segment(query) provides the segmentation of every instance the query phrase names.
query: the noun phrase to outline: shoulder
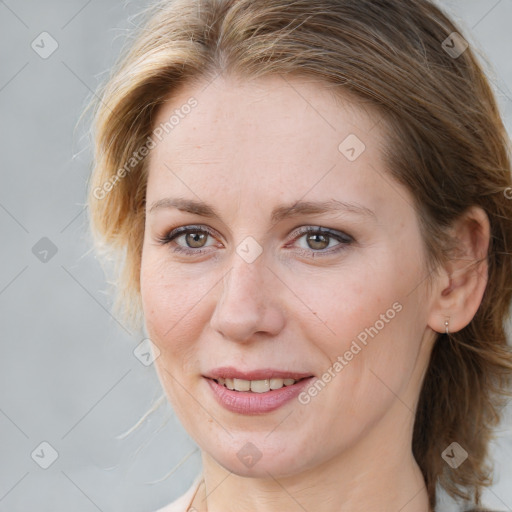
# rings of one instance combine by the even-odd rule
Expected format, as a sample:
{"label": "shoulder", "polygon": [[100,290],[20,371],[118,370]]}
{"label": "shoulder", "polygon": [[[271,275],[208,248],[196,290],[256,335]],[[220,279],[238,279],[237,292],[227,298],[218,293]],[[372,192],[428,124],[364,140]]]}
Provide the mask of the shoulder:
{"label": "shoulder", "polygon": [[181,496],[171,503],[159,509],[154,512],[186,512],[190,505],[202,479],[202,473],[196,477],[188,490]]}
{"label": "shoulder", "polygon": [[500,512],[498,511],[494,511],[490,509],[486,508],[473,508],[469,509],[466,509],[461,512]]}

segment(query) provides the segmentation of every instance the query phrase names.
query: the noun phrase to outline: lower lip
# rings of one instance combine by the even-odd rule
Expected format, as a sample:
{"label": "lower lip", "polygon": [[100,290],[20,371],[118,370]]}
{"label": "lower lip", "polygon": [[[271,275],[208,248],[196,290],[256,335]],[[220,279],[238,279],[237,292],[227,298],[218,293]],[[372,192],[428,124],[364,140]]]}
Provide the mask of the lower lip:
{"label": "lower lip", "polygon": [[311,381],[315,377],[309,377],[299,381],[292,385],[262,393],[248,392],[242,392],[231,390],[209,378],[206,379],[216,398],[221,405],[230,411],[241,414],[252,415],[270,412],[277,409],[297,396]]}

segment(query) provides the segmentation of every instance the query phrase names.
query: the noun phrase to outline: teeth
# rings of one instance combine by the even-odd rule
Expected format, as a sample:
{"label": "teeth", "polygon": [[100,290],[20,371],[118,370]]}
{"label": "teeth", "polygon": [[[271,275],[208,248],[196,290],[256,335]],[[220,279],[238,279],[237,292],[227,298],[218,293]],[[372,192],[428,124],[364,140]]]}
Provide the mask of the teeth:
{"label": "teeth", "polygon": [[250,388],[252,392],[261,393],[268,392],[270,389],[270,382],[269,378],[264,380],[246,381],[241,381],[244,382],[249,382],[250,384]]}
{"label": "teeth", "polygon": [[234,389],[238,391],[249,391],[251,388],[251,382],[246,380],[237,379],[233,379],[234,385]]}
{"label": "teeth", "polygon": [[284,381],[283,379],[277,378],[273,378],[271,379],[270,380],[270,387],[272,390],[277,389],[281,389],[279,388],[283,387]]}
{"label": "teeth", "polygon": [[240,379],[220,378],[216,379],[219,384],[223,385],[229,389],[238,391],[247,392],[249,391],[257,393],[262,393],[282,388],[284,386],[288,386],[292,385],[297,381],[293,379],[286,379],[274,378],[262,380],[255,380],[251,381]]}

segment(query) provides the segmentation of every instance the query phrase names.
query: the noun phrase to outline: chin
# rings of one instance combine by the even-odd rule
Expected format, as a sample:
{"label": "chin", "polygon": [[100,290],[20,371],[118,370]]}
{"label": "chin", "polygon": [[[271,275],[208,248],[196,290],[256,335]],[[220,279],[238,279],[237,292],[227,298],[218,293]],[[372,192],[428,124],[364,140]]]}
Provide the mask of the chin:
{"label": "chin", "polygon": [[268,479],[270,475],[275,478],[281,478],[288,477],[314,466],[316,461],[311,460],[309,464],[301,446],[294,447],[287,445],[285,449],[276,445],[265,446],[265,438],[269,433],[262,433],[261,439],[256,435],[251,437],[252,441],[231,439],[229,451],[225,450],[217,452],[208,451],[209,456],[225,469],[239,476],[250,478],[259,478]]}

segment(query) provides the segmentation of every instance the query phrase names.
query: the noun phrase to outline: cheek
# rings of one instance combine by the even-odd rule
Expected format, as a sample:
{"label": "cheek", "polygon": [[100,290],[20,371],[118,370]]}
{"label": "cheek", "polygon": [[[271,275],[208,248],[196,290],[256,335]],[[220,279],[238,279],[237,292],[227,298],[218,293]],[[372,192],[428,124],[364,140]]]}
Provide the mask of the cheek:
{"label": "cheek", "polygon": [[300,295],[304,298],[304,302],[308,310],[302,317],[302,328],[306,331],[311,333],[311,339],[323,340],[322,344],[331,346],[336,349],[342,349],[348,341],[359,334],[366,327],[374,324],[400,297],[400,292],[392,269],[388,268],[384,272],[364,261],[360,262],[341,267],[335,271],[314,276],[295,273],[294,282]]}
{"label": "cheek", "polygon": [[200,308],[196,307],[211,289],[213,285],[213,277],[209,278],[208,273],[202,272],[199,276],[199,269],[184,272],[182,266],[176,264],[172,265],[162,256],[161,251],[154,251],[150,249],[144,253],[141,263],[141,296],[146,324],[162,342],[166,343],[167,340],[175,339],[176,334],[182,331],[191,332],[199,322],[193,321]]}
{"label": "cheek", "polygon": [[145,325],[149,337],[157,346],[161,354],[155,361],[155,367],[162,386],[167,395],[169,401],[180,417],[187,419],[188,395],[182,390],[187,376],[195,376],[198,369],[196,340],[200,338],[201,323],[197,317],[199,309],[194,307],[203,292],[200,278],[192,280],[183,276],[175,266],[170,266],[160,252],[149,250],[142,254],[140,279]]}
{"label": "cheek", "polygon": [[[340,270],[337,275],[315,279],[296,277],[297,287],[307,298],[308,312],[300,317],[300,330],[310,342],[315,344],[325,356],[325,370],[336,375],[334,379],[343,387],[349,387],[353,397],[366,395],[369,400],[380,376],[393,390],[399,388],[412,372],[420,347],[420,337],[418,330],[420,305],[416,294],[410,294],[416,279],[421,273],[418,263],[397,264],[396,256],[382,254],[376,259],[380,265],[370,265],[367,261]],[[333,367],[335,361],[339,362]]]}
{"label": "cheek", "polygon": [[[141,293],[146,329],[150,339],[156,344],[160,351],[160,356],[155,362],[163,386],[171,397],[178,396],[181,389],[171,376],[183,379],[180,375],[195,375],[198,369],[196,340],[200,339],[205,319],[201,319],[197,316],[202,314],[200,298],[212,287],[202,279],[186,277],[176,269],[162,261],[162,257],[153,257],[146,253],[141,263]],[[172,403],[176,403],[175,399],[171,398]]]}

